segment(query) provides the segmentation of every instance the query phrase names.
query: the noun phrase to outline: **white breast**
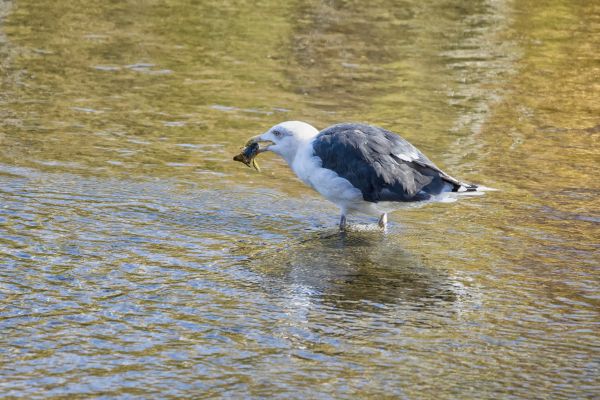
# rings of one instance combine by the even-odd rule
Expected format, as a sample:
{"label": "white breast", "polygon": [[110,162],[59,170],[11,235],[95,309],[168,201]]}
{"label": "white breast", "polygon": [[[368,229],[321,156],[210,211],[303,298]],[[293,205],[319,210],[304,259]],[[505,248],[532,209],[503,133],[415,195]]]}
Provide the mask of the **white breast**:
{"label": "white breast", "polygon": [[314,189],[326,198],[340,207],[344,213],[347,209],[355,209],[362,208],[364,202],[361,191],[353,186],[347,179],[341,177],[333,171],[328,169],[322,168],[322,163],[319,157],[315,157],[311,141],[300,148],[290,166],[297,176],[305,183]]}

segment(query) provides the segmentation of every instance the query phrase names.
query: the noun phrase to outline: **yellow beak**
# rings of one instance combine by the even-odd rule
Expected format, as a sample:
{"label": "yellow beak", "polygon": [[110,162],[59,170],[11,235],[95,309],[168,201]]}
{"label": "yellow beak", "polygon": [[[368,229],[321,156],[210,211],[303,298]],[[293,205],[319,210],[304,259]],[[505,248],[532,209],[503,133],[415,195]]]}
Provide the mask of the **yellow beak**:
{"label": "yellow beak", "polygon": [[[256,135],[258,136],[251,137],[247,142],[245,145],[247,147],[253,144],[258,143],[262,143],[275,144],[270,140],[266,140],[261,138],[261,135]],[[263,148],[259,148],[258,152],[260,153],[266,151],[268,147],[268,146]]]}

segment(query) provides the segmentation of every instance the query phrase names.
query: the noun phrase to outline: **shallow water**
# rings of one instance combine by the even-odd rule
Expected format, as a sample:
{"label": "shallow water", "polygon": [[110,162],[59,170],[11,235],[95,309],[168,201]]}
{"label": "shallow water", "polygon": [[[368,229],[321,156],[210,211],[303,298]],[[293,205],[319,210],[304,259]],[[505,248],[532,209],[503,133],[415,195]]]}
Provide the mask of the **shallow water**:
{"label": "shallow water", "polygon": [[[107,2],[0,0],[0,340],[0,398],[115,397],[437,398],[592,398],[600,394],[599,294],[600,266],[600,149],[600,5],[586,1],[484,1],[460,2],[376,1],[366,9],[361,2],[188,2],[179,0]],[[401,133],[453,176],[499,189],[487,195],[393,213],[388,234],[362,229],[342,234],[336,232],[337,210],[295,179],[282,161],[271,155],[260,156],[262,174],[230,160],[244,140],[287,118],[305,120],[320,128],[342,121],[366,121]],[[374,222],[359,217],[353,223]]]}

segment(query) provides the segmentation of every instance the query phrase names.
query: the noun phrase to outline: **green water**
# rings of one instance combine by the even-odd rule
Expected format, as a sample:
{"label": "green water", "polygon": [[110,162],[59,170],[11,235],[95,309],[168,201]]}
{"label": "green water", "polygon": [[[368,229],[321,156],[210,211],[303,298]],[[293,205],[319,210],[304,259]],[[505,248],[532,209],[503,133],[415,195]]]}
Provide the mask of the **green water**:
{"label": "green water", "polygon": [[[379,1],[227,2],[170,0],[80,1],[0,0],[0,398],[281,398],[522,399],[595,398],[600,392],[600,179],[600,3],[592,1]],[[437,204],[392,214],[390,232],[336,232],[339,211],[297,180],[282,161],[270,154],[261,155],[261,175],[230,159],[246,139],[286,119],[302,119],[320,128],[342,121],[365,121],[401,133],[452,175],[500,190],[450,204]]]}

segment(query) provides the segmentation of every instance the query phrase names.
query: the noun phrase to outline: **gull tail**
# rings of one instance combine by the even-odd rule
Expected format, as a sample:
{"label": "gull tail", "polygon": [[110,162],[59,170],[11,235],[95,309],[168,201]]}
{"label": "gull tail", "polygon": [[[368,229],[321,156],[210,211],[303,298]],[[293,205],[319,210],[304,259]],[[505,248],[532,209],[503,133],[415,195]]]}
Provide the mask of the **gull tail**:
{"label": "gull tail", "polygon": [[450,176],[444,176],[443,179],[452,186],[451,192],[456,192],[454,193],[469,195],[469,194],[473,195],[477,195],[484,194],[481,192],[492,191],[496,191],[497,189],[492,188],[481,185],[473,184],[468,183],[460,181]]}
{"label": "gull tail", "polygon": [[479,186],[474,184],[470,184],[462,182],[458,183],[460,184],[455,184],[453,188],[452,192],[464,193],[465,192],[474,192],[479,191]]}

